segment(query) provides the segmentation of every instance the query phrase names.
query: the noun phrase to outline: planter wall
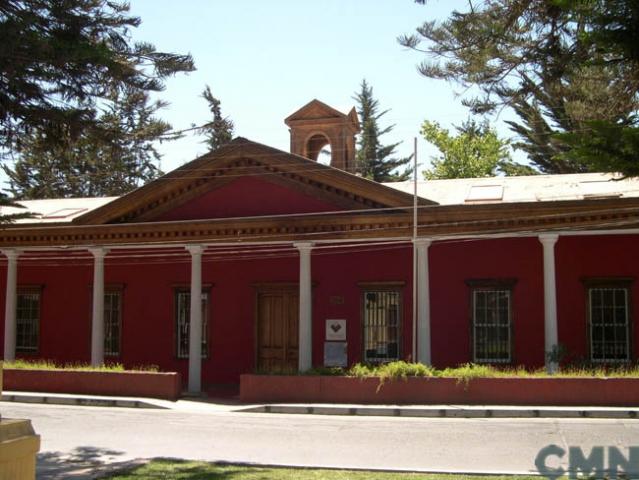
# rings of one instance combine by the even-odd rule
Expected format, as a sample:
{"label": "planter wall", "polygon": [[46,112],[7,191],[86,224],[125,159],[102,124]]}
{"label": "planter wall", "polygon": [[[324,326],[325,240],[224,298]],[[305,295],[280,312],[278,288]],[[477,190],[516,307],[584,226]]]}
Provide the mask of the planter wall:
{"label": "planter wall", "polygon": [[380,382],[378,378],[359,379],[350,377],[326,376],[294,376],[242,375],[240,382],[240,398],[242,402],[253,403],[278,402],[287,403],[342,403],[365,404],[450,404],[495,405],[566,406],[639,406],[639,379],[617,378],[608,379],[592,378],[485,378],[473,379],[467,384],[452,378],[409,378],[405,381],[401,380],[387,381],[379,388]]}
{"label": "planter wall", "polygon": [[180,396],[181,386],[181,381],[179,373],[169,372],[103,372],[77,371],[4,369],[4,389],[11,391],[26,391],[56,393],[72,393],[77,394],[146,397],[175,400]]}

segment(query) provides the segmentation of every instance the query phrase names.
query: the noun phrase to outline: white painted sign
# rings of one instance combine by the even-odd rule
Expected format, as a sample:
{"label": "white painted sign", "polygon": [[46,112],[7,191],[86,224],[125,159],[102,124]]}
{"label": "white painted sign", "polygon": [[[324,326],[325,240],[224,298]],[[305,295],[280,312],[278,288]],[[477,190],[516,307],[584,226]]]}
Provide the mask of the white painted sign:
{"label": "white painted sign", "polygon": [[328,341],[346,341],[346,319],[326,319],[326,335],[325,339]]}
{"label": "white painted sign", "polygon": [[347,358],[347,342],[325,342],[324,347],[324,367],[347,367],[348,363]]}

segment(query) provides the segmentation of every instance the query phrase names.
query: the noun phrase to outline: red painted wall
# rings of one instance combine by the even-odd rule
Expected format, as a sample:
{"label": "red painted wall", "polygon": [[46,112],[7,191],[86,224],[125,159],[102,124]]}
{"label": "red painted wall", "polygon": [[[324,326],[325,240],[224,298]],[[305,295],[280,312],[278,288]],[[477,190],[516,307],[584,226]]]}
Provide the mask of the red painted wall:
{"label": "red painted wall", "polygon": [[251,176],[239,178],[220,188],[211,191],[174,209],[159,216],[154,221],[186,220],[212,218],[222,218],[320,212],[342,210],[342,208],[266,180]]}
{"label": "red painted wall", "polygon": [[531,366],[539,366],[544,364],[544,324],[542,247],[537,238],[447,241],[434,243],[429,249],[431,308],[432,356],[434,365],[441,367],[472,361],[471,338],[471,304],[470,289],[465,281],[473,279],[516,279],[512,295],[514,363]]}
{"label": "red painted wall", "polygon": [[[506,239],[436,242],[429,249],[433,363],[440,368],[471,361],[469,291],[466,280],[485,278],[514,278],[513,306],[514,362],[533,367],[544,363],[542,247],[536,238]],[[264,253],[243,261],[231,256],[226,260],[204,258],[202,283],[211,284],[210,339],[210,358],[203,362],[203,384],[238,382],[239,374],[253,371],[255,360],[255,283],[296,282],[299,272],[298,253],[291,248],[284,257],[266,258]],[[325,319],[342,318],[347,320],[349,363],[360,361],[362,347],[360,282],[404,282],[403,353],[407,359],[411,354],[412,290],[411,246],[399,247],[352,248],[341,251],[325,248],[314,249],[312,258],[314,365],[322,365]],[[187,360],[175,359],[174,286],[189,284],[190,260],[186,253],[180,258],[106,260],[106,283],[124,285],[122,355],[117,360],[128,366],[156,364],[163,370],[178,371],[187,379]],[[67,261],[19,262],[18,281],[20,285],[43,285],[39,357],[65,362],[88,362],[90,358],[90,337],[92,262],[88,258],[79,264]],[[639,270],[639,259],[635,252],[636,236],[593,236],[589,237],[561,237],[556,247],[560,342],[579,355],[587,354],[585,291],[580,279],[586,276],[635,276]],[[0,268],[0,311],[4,310],[6,266]],[[636,281],[632,290],[632,311],[639,312],[639,292]],[[639,341],[638,330],[634,328],[634,344]],[[343,301],[331,301],[332,297],[342,297]]]}
{"label": "red painted wall", "polygon": [[[323,343],[325,336],[325,320],[330,319],[347,319],[348,359],[350,364],[362,361],[363,340],[362,321],[362,288],[359,284],[363,282],[403,282],[401,289],[403,298],[402,323],[403,342],[400,353],[406,360],[412,357],[412,246],[381,246],[367,249],[360,248],[343,249],[341,253],[327,254],[325,250],[316,252],[312,258],[312,275],[316,285],[313,292],[313,314],[314,324],[313,333],[314,343],[313,362],[317,365],[323,365]],[[343,298],[343,305],[331,301],[331,297]]]}
{"label": "red painted wall", "polygon": [[[211,306],[209,320],[210,357],[202,362],[203,384],[239,382],[239,374],[255,371],[255,283],[298,282],[299,262],[296,250],[290,249],[283,258],[213,261],[205,255],[202,270],[203,284],[211,285]],[[118,358],[107,358],[130,366],[155,364],[165,371],[179,371],[184,379],[188,378],[188,360],[175,358],[174,287],[188,285],[190,280],[190,260],[186,253],[182,259],[170,259],[162,263],[137,259],[115,261],[107,257],[105,264],[105,285],[123,285],[122,314],[122,355]],[[347,318],[349,362],[360,361],[361,343],[359,281],[406,281],[404,319],[404,352],[410,356],[411,286],[410,247],[382,251],[332,253],[327,255],[319,249],[312,258],[314,290],[313,363],[320,366],[323,362],[324,319]],[[61,362],[90,362],[90,340],[92,267],[89,260],[79,267],[62,261],[55,265],[37,267],[20,264],[18,271],[19,286],[44,285],[41,302],[41,341],[39,354],[32,356]],[[6,267],[0,268],[0,289],[4,296]],[[344,304],[330,305],[330,296],[343,296]]]}
{"label": "red painted wall", "polygon": [[634,346],[633,359],[638,357],[637,345],[639,341],[639,330],[637,324],[639,309],[639,256],[637,249],[638,236],[630,235],[603,235],[599,236],[583,236],[561,237],[555,247],[558,260],[556,268],[557,282],[557,294],[559,325],[559,341],[567,347],[569,353],[576,357],[588,358],[587,303],[587,293],[582,280],[595,277],[630,277],[635,279],[632,285],[630,295],[630,318],[635,324],[631,334],[631,350]]}

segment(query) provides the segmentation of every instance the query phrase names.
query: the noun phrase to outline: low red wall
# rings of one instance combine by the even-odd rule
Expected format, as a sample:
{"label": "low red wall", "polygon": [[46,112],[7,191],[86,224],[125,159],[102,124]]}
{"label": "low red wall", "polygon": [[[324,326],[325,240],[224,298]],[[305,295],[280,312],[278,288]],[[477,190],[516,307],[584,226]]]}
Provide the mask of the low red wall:
{"label": "low red wall", "polygon": [[560,406],[639,406],[639,379],[617,378],[610,379],[594,378],[485,378],[473,379],[467,384],[452,378],[410,378],[403,380],[386,381],[379,389],[380,382],[378,378],[359,379],[350,377],[314,376],[276,376],[247,374],[240,377],[240,398],[242,402],[251,403],[277,402],[288,403],[341,403],[364,404],[450,404]]}
{"label": "low red wall", "polygon": [[58,393],[69,393],[89,395],[99,395],[145,397],[175,400],[180,397],[181,387],[181,381],[179,373],[169,372],[106,372],[39,370],[4,369],[3,389],[7,391],[20,391]]}

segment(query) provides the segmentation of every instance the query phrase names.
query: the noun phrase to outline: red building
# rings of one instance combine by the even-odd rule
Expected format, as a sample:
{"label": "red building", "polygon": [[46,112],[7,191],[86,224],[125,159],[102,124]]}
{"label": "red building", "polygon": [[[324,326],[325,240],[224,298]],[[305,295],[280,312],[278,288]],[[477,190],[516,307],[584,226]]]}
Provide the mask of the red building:
{"label": "red building", "polygon": [[[305,369],[315,366],[413,359],[443,367],[470,361],[554,368],[554,361],[545,354],[562,344],[571,356],[595,363],[635,362],[638,331],[633,325],[633,311],[637,311],[639,183],[598,174],[450,180],[419,182],[417,208],[414,204],[413,183],[379,184],[354,175],[354,135],[359,129],[356,114],[345,115],[315,100],[285,120],[291,129],[291,154],[240,138],[120,198],[25,201],[24,206],[41,216],[5,226],[0,232],[4,263],[0,268],[0,302],[4,303],[3,358],[43,358],[61,362],[120,362],[129,367],[150,364],[183,373],[192,392],[209,385],[236,383],[241,372]],[[316,163],[318,152],[330,142],[333,167]]]}

